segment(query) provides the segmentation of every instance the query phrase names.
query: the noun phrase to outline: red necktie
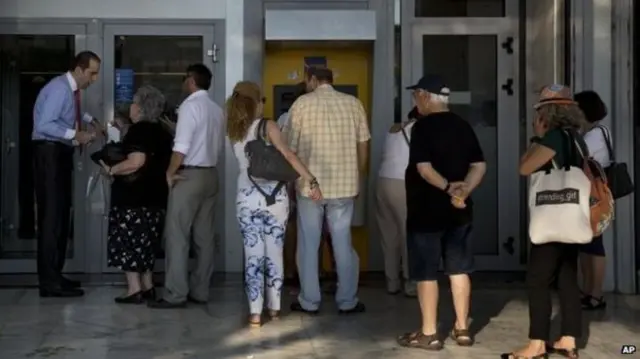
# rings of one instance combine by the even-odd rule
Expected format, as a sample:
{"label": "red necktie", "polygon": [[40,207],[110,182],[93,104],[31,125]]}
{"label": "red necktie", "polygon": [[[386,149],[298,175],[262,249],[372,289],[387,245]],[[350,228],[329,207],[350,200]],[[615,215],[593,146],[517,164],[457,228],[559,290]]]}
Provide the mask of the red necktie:
{"label": "red necktie", "polygon": [[75,90],[77,91],[74,91],[75,113],[76,114],[75,119],[75,130],[78,131],[81,129],[81,120],[82,122],[81,115],[81,95],[79,90]]}

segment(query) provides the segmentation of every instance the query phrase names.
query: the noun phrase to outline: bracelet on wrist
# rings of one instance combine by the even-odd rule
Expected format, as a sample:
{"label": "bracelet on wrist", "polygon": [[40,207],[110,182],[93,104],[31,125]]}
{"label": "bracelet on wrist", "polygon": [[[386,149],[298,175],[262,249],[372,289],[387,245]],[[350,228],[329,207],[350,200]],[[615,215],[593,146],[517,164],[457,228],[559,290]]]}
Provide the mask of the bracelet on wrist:
{"label": "bracelet on wrist", "polygon": [[309,185],[311,189],[313,189],[319,186],[319,184],[316,178],[312,178],[309,182]]}
{"label": "bracelet on wrist", "polygon": [[448,192],[450,188],[450,183],[447,182],[446,185],[443,190],[444,192]]}

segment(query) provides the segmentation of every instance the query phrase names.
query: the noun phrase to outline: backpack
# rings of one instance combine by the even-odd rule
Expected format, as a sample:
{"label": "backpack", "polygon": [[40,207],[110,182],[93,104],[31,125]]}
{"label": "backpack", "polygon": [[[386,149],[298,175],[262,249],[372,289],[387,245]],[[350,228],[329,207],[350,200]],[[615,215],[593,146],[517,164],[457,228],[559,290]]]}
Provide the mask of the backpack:
{"label": "backpack", "polygon": [[606,173],[599,163],[589,156],[588,149],[582,137],[572,130],[565,130],[565,132],[577,150],[582,160],[582,169],[585,174],[591,183],[590,202],[590,209],[591,225],[594,237],[601,235],[610,225],[614,217],[614,200],[608,184]]}

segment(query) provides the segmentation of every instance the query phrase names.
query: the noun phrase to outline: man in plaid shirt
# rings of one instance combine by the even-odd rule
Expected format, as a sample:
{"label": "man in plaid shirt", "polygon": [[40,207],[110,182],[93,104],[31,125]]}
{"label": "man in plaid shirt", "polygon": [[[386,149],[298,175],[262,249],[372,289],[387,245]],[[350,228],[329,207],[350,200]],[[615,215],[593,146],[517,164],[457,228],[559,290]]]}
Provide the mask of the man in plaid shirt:
{"label": "man in plaid shirt", "polygon": [[317,178],[323,189],[323,201],[316,202],[305,196],[308,191],[308,183],[298,182],[297,187],[298,219],[298,268],[301,289],[297,301],[290,306],[292,310],[315,314],[319,311],[321,296],[318,273],[318,252],[321,240],[322,227],[325,214],[329,229],[338,279],[338,289],[336,293],[336,300],[340,313],[355,313],[364,311],[365,307],[357,298],[359,274],[359,258],[352,245],[351,226],[355,198],[359,193],[360,179],[366,167],[370,137],[366,114],[361,102],[353,96],[339,92],[333,88],[333,72],[325,68],[310,68],[306,75],[307,93],[296,100],[289,111],[290,118],[284,130],[290,147]]}

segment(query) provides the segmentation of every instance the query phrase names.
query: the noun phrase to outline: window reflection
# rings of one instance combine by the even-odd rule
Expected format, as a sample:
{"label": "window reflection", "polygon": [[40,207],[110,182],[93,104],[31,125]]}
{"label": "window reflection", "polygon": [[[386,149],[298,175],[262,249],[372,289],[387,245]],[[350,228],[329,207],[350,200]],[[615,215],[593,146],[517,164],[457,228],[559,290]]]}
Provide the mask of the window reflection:
{"label": "window reflection", "polygon": [[[166,97],[168,109],[175,109],[184,99],[182,88],[182,79],[188,66],[194,63],[202,63],[203,55],[203,42],[201,36],[115,36],[114,40],[115,46],[115,69],[132,69],[134,73],[133,92],[143,85],[151,85],[161,90]],[[120,107],[118,110],[123,111]]]}
{"label": "window reflection", "polygon": [[505,16],[505,0],[415,0],[415,17],[501,17]]}
{"label": "window reflection", "polygon": [[[1,209],[0,236],[0,259],[15,259],[36,258],[37,245],[36,241],[37,229],[36,205],[32,167],[31,135],[33,128],[33,107],[37,96],[42,87],[52,79],[68,70],[75,53],[75,35],[0,35],[0,109],[2,138],[8,148],[2,154],[0,163],[2,184],[0,194]],[[74,247],[72,243],[68,247],[67,258],[73,257]],[[73,224],[70,233],[70,241],[73,241]]]}

